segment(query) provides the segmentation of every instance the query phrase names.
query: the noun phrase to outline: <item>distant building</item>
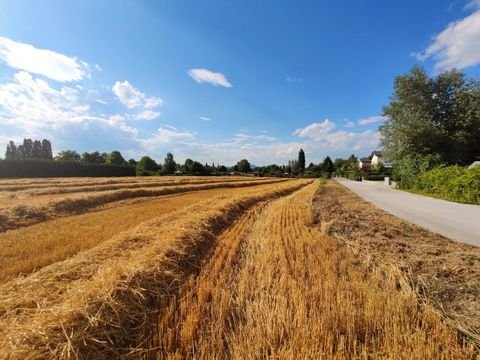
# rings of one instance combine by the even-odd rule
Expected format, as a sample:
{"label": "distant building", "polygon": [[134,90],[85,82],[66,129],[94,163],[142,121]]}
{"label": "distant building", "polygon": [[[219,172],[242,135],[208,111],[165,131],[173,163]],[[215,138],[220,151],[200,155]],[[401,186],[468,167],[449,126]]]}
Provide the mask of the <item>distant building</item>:
{"label": "distant building", "polygon": [[479,167],[480,167],[480,161],[476,161],[472,163],[468,168],[469,169],[473,169]]}
{"label": "distant building", "polygon": [[365,158],[361,158],[358,163],[359,169],[364,170],[370,170],[372,165],[372,162],[370,158],[368,157],[363,157]]}
{"label": "distant building", "polygon": [[383,152],[379,151],[373,151],[370,156],[369,158],[371,159],[371,166],[373,167],[381,163],[382,164],[383,164],[385,168],[390,168],[392,167],[392,163],[389,161],[384,159],[383,154]]}

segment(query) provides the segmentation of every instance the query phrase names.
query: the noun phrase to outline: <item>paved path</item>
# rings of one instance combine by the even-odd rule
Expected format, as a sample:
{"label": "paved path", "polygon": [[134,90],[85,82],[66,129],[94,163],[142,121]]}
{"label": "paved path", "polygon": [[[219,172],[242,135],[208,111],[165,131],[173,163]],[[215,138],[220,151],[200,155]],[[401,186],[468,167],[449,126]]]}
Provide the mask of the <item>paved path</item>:
{"label": "paved path", "polygon": [[480,206],[476,205],[461,204],[414,194],[390,188],[382,183],[365,183],[336,178],[338,182],[356,193],[369,202],[390,213],[409,222],[413,223],[449,238],[453,240],[470,244],[480,246]]}

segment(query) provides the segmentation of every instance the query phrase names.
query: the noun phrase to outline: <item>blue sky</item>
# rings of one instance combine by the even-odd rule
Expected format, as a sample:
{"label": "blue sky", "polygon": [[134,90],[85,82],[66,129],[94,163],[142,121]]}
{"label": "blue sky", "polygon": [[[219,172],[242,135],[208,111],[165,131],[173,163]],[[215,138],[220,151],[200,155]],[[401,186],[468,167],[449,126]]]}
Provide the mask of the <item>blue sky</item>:
{"label": "blue sky", "polygon": [[480,1],[324,1],[128,1],[50,1],[0,0],[0,147],[11,139],[19,141],[26,137],[51,139],[55,152],[72,148],[80,152],[120,150],[126,158],[149,155],[161,161],[167,151],[173,152],[178,162],[188,157],[204,162],[232,164],[244,157],[256,164],[283,163],[296,157],[300,147],[305,150],[308,162],[320,162],[326,155],[347,157],[352,152],[362,157],[378,147],[382,108],[391,96],[394,77],[407,71],[417,62],[431,74],[456,67],[462,69],[470,76],[480,76]]}

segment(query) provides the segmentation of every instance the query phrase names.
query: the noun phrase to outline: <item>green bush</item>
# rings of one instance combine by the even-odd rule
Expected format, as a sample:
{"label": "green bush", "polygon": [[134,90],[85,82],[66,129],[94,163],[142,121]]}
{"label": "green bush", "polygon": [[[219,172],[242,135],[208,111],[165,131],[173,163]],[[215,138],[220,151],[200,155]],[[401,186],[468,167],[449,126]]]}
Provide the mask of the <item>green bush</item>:
{"label": "green bush", "polygon": [[375,181],[383,181],[385,177],[390,175],[383,173],[364,173],[363,176],[364,180]]}
{"label": "green bush", "polygon": [[31,178],[54,177],[105,177],[128,176],[135,176],[135,168],[128,166],[97,164],[88,164],[75,161],[59,161],[32,159],[24,160],[4,160],[0,161],[0,178]]}
{"label": "green bush", "polygon": [[422,173],[415,178],[411,185],[410,190],[445,199],[458,202],[476,204],[480,204],[480,168],[470,169],[458,166],[450,166],[448,167],[441,167]]}
{"label": "green bush", "polygon": [[394,181],[396,181],[400,189],[410,189],[413,185],[413,183],[418,175],[441,165],[440,158],[438,155],[416,155],[414,156],[406,156],[400,160],[396,161],[394,165],[392,177]]}
{"label": "green bush", "polygon": [[362,176],[362,173],[357,171],[358,172],[349,172],[347,176],[348,178],[348,179],[356,181],[360,180]]}

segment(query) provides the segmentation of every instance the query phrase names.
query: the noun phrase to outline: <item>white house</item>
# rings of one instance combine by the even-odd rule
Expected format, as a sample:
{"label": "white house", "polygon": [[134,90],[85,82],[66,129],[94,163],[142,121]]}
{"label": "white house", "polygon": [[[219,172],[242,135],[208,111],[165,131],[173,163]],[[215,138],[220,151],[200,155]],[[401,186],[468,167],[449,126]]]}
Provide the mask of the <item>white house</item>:
{"label": "white house", "polygon": [[363,157],[365,158],[361,158],[358,163],[359,169],[365,170],[369,170],[371,167],[371,163],[372,163],[369,157]]}
{"label": "white house", "polygon": [[383,164],[385,168],[390,168],[392,167],[392,163],[389,161],[384,159],[383,157],[383,153],[380,151],[373,151],[370,156],[371,161],[371,165],[372,167],[377,165],[381,163]]}

